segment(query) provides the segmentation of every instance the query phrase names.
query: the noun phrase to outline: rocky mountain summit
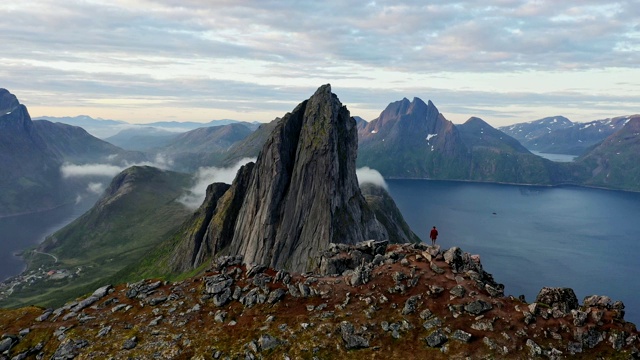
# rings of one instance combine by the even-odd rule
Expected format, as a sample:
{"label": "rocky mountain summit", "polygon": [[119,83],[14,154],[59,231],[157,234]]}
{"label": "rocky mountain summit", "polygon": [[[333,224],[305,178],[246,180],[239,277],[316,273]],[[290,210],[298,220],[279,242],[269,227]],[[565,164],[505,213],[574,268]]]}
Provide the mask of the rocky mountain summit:
{"label": "rocky mountain summit", "polygon": [[442,115],[431,101],[427,103],[416,97],[411,101],[405,98],[388,105],[386,109],[382,111],[379,117],[360,127],[358,134],[360,147],[358,161],[359,166],[367,166],[378,170],[386,177],[457,179],[465,177],[470,157],[469,149],[463,144],[456,126]]}
{"label": "rocky mountain summit", "polygon": [[588,296],[580,304],[573,291],[567,288],[543,288],[533,303],[503,294],[503,288],[483,269],[479,258],[454,247],[447,250],[421,244],[389,245],[385,242],[368,241],[354,245],[334,244],[320,256],[324,274],[295,274],[259,265],[245,266],[242,255],[217,257],[204,275],[175,282],[151,279],[115,286],[102,286],[87,297],[78,299],[55,309],[30,307],[14,310],[0,310],[0,358],[13,359],[86,359],[90,358],[139,359],[326,359],[396,358],[469,359],[532,359],[537,358],[618,359],[638,358],[638,332],[633,324],[624,321],[624,305],[605,296]]}
{"label": "rocky mountain summit", "polygon": [[[213,255],[223,254],[242,255],[245,262],[264,264],[274,268],[300,272],[312,270],[318,266],[311,261],[332,243],[354,244],[366,240],[385,240],[390,238],[388,229],[378,220],[361,193],[356,176],[357,133],[355,121],[331,90],[330,84],[319,88],[312,97],[303,102],[279,121],[267,139],[255,163],[242,167],[232,185],[213,184],[210,188],[205,202],[186,228],[170,263],[178,272],[196,268]],[[415,238],[412,233],[393,236],[404,241]],[[393,232],[404,231],[402,227],[392,227]]]}

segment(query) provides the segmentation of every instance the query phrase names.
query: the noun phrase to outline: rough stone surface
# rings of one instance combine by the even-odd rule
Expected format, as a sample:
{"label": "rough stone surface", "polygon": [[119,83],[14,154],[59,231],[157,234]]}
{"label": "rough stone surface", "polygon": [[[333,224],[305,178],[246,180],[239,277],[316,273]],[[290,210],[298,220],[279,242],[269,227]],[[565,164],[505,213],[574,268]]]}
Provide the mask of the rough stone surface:
{"label": "rough stone surface", "polygon": [[573,290],[569,288],[556,288],[546,287],[541,289],[541,290],[537,296],[535,302],[544,304],[549,306],[549,307],[557,309],[566,314],[573,310],[577,309],[579,305],[577,298]]}
{"label": "rough stone surface", "polygon": [[370,239],[386,240],[389,236],[367,205],[360,191],[355,174],[355,163],[357,148],[357,131],[355,122],[331,90],[329,84],[319,88],[313,96],[299,105],[279,122],[261,152],[256,162],[242,207],[239,212],[233,239],[230,246],[231,253],[244,255],[245,261],[266,264],[274,268],[302,272],[314,269],[317,265],[307,261],[316,257],[332,243],[344,243],[353,244]]}
{"label": "rough stone surface", "polygon": [[491,304],[486,302],[482,300],[476,300],[464,306],[465,311],[469,312],[470,314],[477,315],[492,309],[493,307]]}
{"label": "rough stone surface", "polygon": [[340,325],[340,332],[345,345],[345,349],[356,349],[367,348],[370,346],[368,340],[360,335],[356,335],[354,325],[346,321],[342,321]]}
{"label": "rough stone surface", "polygon": [[441,346],[445,343],[446,343],[448,339],[444,332],[440,329],[437,329],[431,333],[424,339],[429,347],[437,347]]}
{"label": "rough stone surface", "polygon": [[408,298],[406,301],[402,311],[402,315],[406,315],[414,313],[416,311],[417,303],[420,298],[419,294]]}
{"label": "rough stone surface", "polygon": [[[395,241],[416,240],[415,234],[398,234],[411,230],[400,225],[400,219],[389,226],[393,236],[377,218],[362,194],[355,173],[355,163],[358,144],[356,122],[331,90],[330,84],[319,88],[312,97],[300,104],[278,122],[266,141],[255,163],[248,164],[240,169],[231,187],[214,184],[208,189],[205,202],[185,227],[184,240],[175,249],[170,264],[175,271],[194,269],[215,254],[223,252],[233,255],[242,255],[245,263],[263,264],[276,269],[284,269],[301,273],[319,268],[319,255],[333,243],[355,244],[367,240],[387,240],[391,238]],[[342,263],[334,261],[329,272],[338,274],[346,269]]]}
{"label": "rough stone surface", "polygon": [[461,330],[457,330],[452,334],[451,338],[462,342],[467,343],[471,341],[472,336],[471,334]]}

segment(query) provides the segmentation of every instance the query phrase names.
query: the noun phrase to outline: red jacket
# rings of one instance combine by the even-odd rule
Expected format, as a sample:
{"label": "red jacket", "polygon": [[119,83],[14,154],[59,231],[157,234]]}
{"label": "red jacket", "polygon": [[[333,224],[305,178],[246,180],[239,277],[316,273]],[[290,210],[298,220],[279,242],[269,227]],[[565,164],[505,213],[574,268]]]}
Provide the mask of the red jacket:
{"label": "red jacket", "polygon": [[430,238],[432,239],[436,239],[438,235],[438,231],[436,229],[432,229],[430,233]]}

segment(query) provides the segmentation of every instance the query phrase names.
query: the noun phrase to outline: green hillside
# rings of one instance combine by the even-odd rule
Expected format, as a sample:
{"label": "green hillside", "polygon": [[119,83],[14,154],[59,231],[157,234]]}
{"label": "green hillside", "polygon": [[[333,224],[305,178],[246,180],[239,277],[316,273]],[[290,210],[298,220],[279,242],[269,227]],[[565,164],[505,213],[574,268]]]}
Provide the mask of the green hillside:
{"label": "green hillside", "polygon": [[[18,306],[33,304],[48,306],[59,304],[104,284],[112,276],[130,264],[137,262],[152,250],[188,217],[191,212],[176,200],[184,193],[184,189],[189,186],[190,177],[186,174],[164,171],[150,167],[131,167],[115,177],[103,196],[92,209],[64,228],[49,237],[34,251],[29,252],[24,256],[28,263],[27,273],[34,273],[44,277],[34,284],[16,290],[12,296],[0,303],[1,307]],[[55,276],[43,275],[51,270],[70,275],[56,280]]]}

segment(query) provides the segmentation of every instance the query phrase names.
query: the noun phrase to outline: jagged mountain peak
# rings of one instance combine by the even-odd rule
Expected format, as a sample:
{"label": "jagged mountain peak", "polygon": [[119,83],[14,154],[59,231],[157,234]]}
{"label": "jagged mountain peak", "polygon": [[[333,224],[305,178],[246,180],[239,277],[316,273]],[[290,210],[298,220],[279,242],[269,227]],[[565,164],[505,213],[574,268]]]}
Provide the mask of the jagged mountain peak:
{"label": "jagged mountain peak", "polygon": [[20,104],[16,96],[4,88],[0,88],[0,116],[4,115],[15,110]]}
{"label": "jagged mountain peak", "polygon": [[409,101],[405,96],[402,100],[396,101],[391,103],[383,110],[378,119],[401,116],[417,112],[422,112],[427,111],[434,108],[437,113],[437,109],[431,100],[426,103],[418,97],[414,97],[412,101]]}
{"label": "jagged mountain peak", "polygon": [[310,98],[299,105],[282,119],[261,151],[252,175],[248,192],[239,215],[231,248],[233,253],[243,254],[246,262],[264,263],[275,267],[303,271],[309,268],[308,260],[333,242],[354,243],[368,239],[382,239],[387,237],[387,233],[367,206],[359,188],[355,174],[355,163],[357,148],[357,138],[356,125],[348,110],[331,91],[330,85],[323,85]]}
{"label": "jagged mountain peak", "polygon": [[[200,212],[207,215],[194,218],[176,252],[172,256],[171,266],[176,272],[196,268],[208,258],[219,253],[241,255],[247,264],[255,263],[296,272],[305,272],[318,266],[314,259],[332,243],[354,244],[366,240],[385,240],[390,238],[388,231],[377,218],[361,193],[356,176],[357,130],[356,121],[327,84],[322,86],[309,98],[279,120],[267,138],[255,163],[251,163],[240,169],[230,188],[211,198],[212,203],[203,205]],[[411,234],[395,238],[411,239],[416,235]]]}

